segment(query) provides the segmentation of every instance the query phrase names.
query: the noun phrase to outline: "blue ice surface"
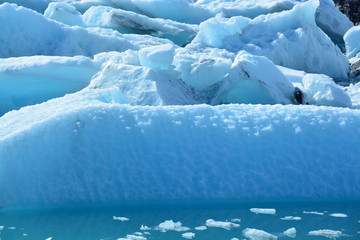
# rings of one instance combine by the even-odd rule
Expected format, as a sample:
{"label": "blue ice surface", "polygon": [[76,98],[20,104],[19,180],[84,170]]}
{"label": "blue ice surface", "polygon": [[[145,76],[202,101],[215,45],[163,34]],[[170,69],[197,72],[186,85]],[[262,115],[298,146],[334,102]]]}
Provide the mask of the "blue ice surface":
{"label": "blue ice surface", "polygon": [[55,99],[43,104],[11,112],[0,118],[0,157],[1,161],[0,184],[0,206],[53,207],[111,205],[139,202],[177,202],[236,201],[285,201],[360,200],[360,150],[356,146],[360,128],[360,111],[351,109],[309,106],[277,105],[225,105],[213,107],[206,105],[157,107],[111,104],[93,100],[89,101],[68,96],[61,99]]}
{"label": "blue ice surface", "polygon": [[[142,233],[141,237],[148,239],[165,240],[181,239],[184,232],[171,231],[161,232],[153,228],[166,220],[180,221],[183,226],[190,228],[187,232],[195,233],[195,239],[202,240],[245,239],[242,233],[244,229],[249,228],[263,230],[281,239],[292,239],[283,235],[284,230],[291,228],[296,228],[296,239],[325,240],[325,236],[309,236],[309,232],[327,229],[335,231],[341,231],[343,236],[339,239],[355,240],[359,239],[360,215],[360,202],[323,202],[269,203],[217,204],[159,205],[149,205],[106,208],[86,208],[16,211],[0,211],[0,225],[4,229],[0,231],[2,239],[34,240],[51,238],[55,240],[97,240],[101,239],[114,240],[138,233]],[[204,226],[207,219],[214,219],[218,221],[229,221],[240,218],[239,227],[230,230],[214,227],[210,227],[203,231],[195,230],[196,226]],[[249,211],[251,207],[276,208],[276,214],[272,215],[256,214]],[[280,220],[286,216],[296,216],[302,219],[297,221],[290,221]],[[344,218],[337,218],[329,215],[333,213],[342,213],[348,216]],[[124,222],[113,220],[113,216],[124,217],[130,219]],[[152,229],[146,230],[140,230],[142,224]],[[307,214],[303,212],[316,212],[324,215]]]}

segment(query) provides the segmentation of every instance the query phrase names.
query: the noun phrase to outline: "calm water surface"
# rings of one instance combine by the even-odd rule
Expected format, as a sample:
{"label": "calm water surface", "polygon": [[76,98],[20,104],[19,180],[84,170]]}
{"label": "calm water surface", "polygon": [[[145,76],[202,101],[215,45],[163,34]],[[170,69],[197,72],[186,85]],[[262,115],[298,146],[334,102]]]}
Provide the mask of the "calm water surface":
{"label": "calm water surface", "polygon": [[[330,237],[309,235],[309,231],[314,231],[327,229],[335,231],[341,231],[342,235],[335,239],[354,240],[360,240],[360,202],[343,202],[325,203],[318,202],[314,203],[280,203],[212,204],[137,206],[102,208],[66,209],[36,210],[0,210],[0,240],[43,240],[47,239],[58,240],[115,240],[119,238],[126,238],[134,240],[142,240],[146,239],[161,240],[186,239],[181,235],[186,232],[191,232],[196,235],[192,239],[205,240],[216,240],[247,239],[242,232],[245,228],[259,229],[275,235],[280,239],[297,239],[304,240],[331,239]],[[204,226],[207,219],[213,219],[217,221],[230,221],[235,219],[234,223],[240,224],[240,227],[229,230],[217,227],[210,227],[203,231],[195,230],[194,227]],[[162,232],[153,228],[167,220],[180,221],[183,226],[191,229],[185,232],[171,231]],[[250,208],[275,208],[277,213],[273,215],[257,214],[251,212]],[[282,233],[293,226],[296,230],[296,238],[291,238]],[[286,216],[300,217],[302,220],[281,220]],[[129,218],[128,221],[114,220],[113,216]],[[147,225],[152,230],[140,230],[141,225]],[[341,213],[340,217],[330,216],[334,213]],[[316,212],[319,214],[310,214],[305,212]]]}

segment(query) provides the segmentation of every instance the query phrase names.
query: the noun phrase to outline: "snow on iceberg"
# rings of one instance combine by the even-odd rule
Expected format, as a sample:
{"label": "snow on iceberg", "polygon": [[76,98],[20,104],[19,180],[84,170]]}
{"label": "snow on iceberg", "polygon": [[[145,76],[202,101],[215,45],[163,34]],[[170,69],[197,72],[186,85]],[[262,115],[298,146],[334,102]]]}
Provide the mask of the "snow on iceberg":
{"label": "snow on iceberg", "polygon": [[[166,44],[141,49],[137,52],[129,50],[122,53],[104,53],[95,56],[95,60],[103,63],[103,69],[92,81],[89,88],[109,88],[116,85],[129,104],[136,105],[158,105],[208,103],[214,105],[228,103],[282,103],[286,104],[295,102],[293,95],[294,89],[293,85],[272,62],[265,57],[251,55],[243,51],[236,56],[224,50],[206,48],[199,51],[195,51],[184,48],[176,48],[170,44]],[[263,71],[258,71],[259,67]]]}
{"label": "snow on iceberg", "polygon": [[319,27],[332,39],[334,43],[343,43],[343,37],[346,32],[354,25],[347,16],[340,12],[340,11],[335,5],[334,0],[321,0],[320,5],[317,10],[316,15],[316,22]]}
{"label": "snow on iceberg", "polygon": [[70,3],[56,2],[52,2],[46,10],[44,14],[47,17],[66,24],[74,26],[75,25],[85,27],[94,27],[109,28],[117,31],[123,33],[146,34],[162,38],[168,39],[180,46],[186,45],[188,43],[194,38],[198,30],[198,26],[194,25],[186,24],[166,19],[153,18],[133,12],[106,6],[94,6],[89,8],[83,15]]}
{"label": "snow on iceberg", "polygon": [[190,25],[166,19],[152,18],[132,12],[108,7],[98,6],[100,7],[92,7],[85,12],[83,16],[83,23],[87,26],[111,28],[124,33],[128,33],[149,34],[153,36],[169,39],[175,43],[181,46],[185,45],[191,41],[195,36],[197,32],[197,25]]}
{"label": "snow on iceberg", "polygon": [[137,9],[141,12],[148,16],[157,18],[161,18],[174,20],[180,22],[195,24],[198,24],[203,21],[211,17],[211,13],[206,9],[194,4],[193,0],[132,0],[132,2]]}
{"label": "snow on iceberg", "polygon": [[146,67],[123,64],[108,63],[96,77],[94,77],[87,89],[113,89],[119,93],[122,97],[120,98],[113,99],[109,102],[125,103],[135,105],[178,105],[199,103],[195,97],[190,91],[188,87],[177,81],[170,79],[165,75]]}
{"label": "snow on iceberg", "polygon": [[303,82],[305,97],[304,102],[307,102],[311,104],[318,105],[330,106],[345,107],[351,107],[352,103],[350,97],[347,92],[346,92],[329,77],[325,75],[313,74],[308,74],[303,77]]}
{"label": "snow on iceberg", "polygon": [[360,55],[356,55],[360,53],[360,40],[359,42],[360,36],[360,26],[354,26],[349,31],[348,30],[344,36],[345,45],[346,49],[346,54],[348,58],[352,58],[357,56],[359,59]]}
{"label": "snow on iceberg", "polygon": [[[214,107],[205,105],[153,107],[124,105],[108,102],[118,96],[118,92],[111,89],[92,89],[83,91],[37,105],[25,107],[17,111],[10,112],[0,118],[0,157],[2,165],[0,175],[0,205],[4,207],[19,206],[66,206],[80,204],[103,204],[150,201],[165,202],[179,200],[222,200],[227,199],[248,200],[272,200],[355,199],[360,197],[359,185],[347,183],[360,181],[359,149],[352,146],[359,133],[360,125],[360,111],[346,108],[282,105],[269,106],[257,105],[225,105]],[[324,131],[328,137],[323,142]]]}
{"label": "snow on iceberg", "polygon": [[69,56],[81,55],[88,56],[92,56],[97,53],[111,50],[122,51],[135,48],[135,46],[121,35],[113,32],[109,32],[94,30],[88,30],[78,27],[70,27],[60,23],[50,20],[42,15],[31,10],[11,4],[5,3],[0,6],[0,23],[3,27],[0,37],[3,46],[0,50],[0,57],[12,57],[36,55]]}
{"label": "snow on iceberg", "polygon": [[279,103],[286,104],[294,102],[293,95],[294,87],[282,73],[270,60],[265,57],[252,55],[242,50],[236,57],[230,69],[229,74],[220,88],[217,94],[216,100],[212,102],[223,103],[255,103],[272,104]]}
{"label": "snow on iceberg", "polygon": [[231,1],[215,0],[199,0],[194,3],[209,10],[214,16],[220,13],[224,17],[242,16],[252,18],[254,18],[260,15],[283,11],[292,9],[299,1],[293,0],[256,0],[258,1],[250,0],[235,0]]}
{"label": "snow on iceberg", "polygon": [[100,64],[95,62],[90,58],[81,56],[69,57],[32,56],[26,57],[0,59],[0,116],[11,110],[18,109],[24,106],[40,103],[50,99],[63,96],[68,93],[74,93],[86,87],[90,82],[93,75],[100,70]]}
{"label": "snow on iceberg", "polygon": [[78,26],[82,26],[84,25],[81,13],[77,11],[76,7],[70,4],[71,3],[61,2],[51,2],[48,6],[46,10],[44,12],[44,16],[48,17],[47,18],[55,20],[66,24],[72,26],[76,25]]}
{"label": "snow on iceberg", "polygon": [[[54,0],[26,0],[27,1],[21,0],[5,0],[7,1],[2,1],[0,2],[5,2],[14,3],[20,6],[21,6],[32,9],[40,13],[43,13],[50,3],[54,1]],[[56,1],[62,1],[60,0],[55,0]]]}
{"label": "snow on iceberg", "polygon": [[176,51],[173,63],[176,69],[180,74],[180,78],[187,84],[195,89],[202,90],[212,86],[212,85],[222,82],[229,73],[234,55],[225,51],[214,49],[208,48],[201,51],[195,51],[189,50],[185,48],[181,48]]}
{"label": "snow on iceberg", "polygon": [[141,65],[157,70],[165,70],[170,68],[173,62],[173,60],[175,52],[175,47],[171,44],[164,44],[166,45],[157,46],[153,46],[145,48],[140,49],[139,52],[139,61]]}
{"label": "snow on iceberg", "polygon": [[267,57],[278,65],[311,73],[322,73],[330,76],[335,79],[348,79],[349,63],[338,47],[334,45],[330,38],[315,24],[315,14],[319,4],[319,0],[312,0],[299,4],[289,11],[259,16],[253,20],[245,17],[233,17],[229,19],[218,17],[212,18],[200,24],[199,33],[188,47],[197,48],[204,46],[209,46],[219,48],[223,48],[236,53],[240,50],[245,50],[253,54]]}
{"label": "snow on iceberg", "polygon": [[[295,6],[305,1],[300,0],[256,0],[258,1],[250,0],[235,0],[231,1],[215,0],[200,0],[195,2],[195,5],[198,5],[207,9],[211,12],[213,16],[220,13],[222,17],[231,18],[229,17],[240,16],[251,18],[257,17],[261,15],[285,11],[286,10],[290,10]],[[349,20],[347,16],[340,12],[332,0],[322,0],[316,11],[315,19],[318,26],[336,43],[343,43],[343,36],[347,30],[353,26],[353,23]]]}

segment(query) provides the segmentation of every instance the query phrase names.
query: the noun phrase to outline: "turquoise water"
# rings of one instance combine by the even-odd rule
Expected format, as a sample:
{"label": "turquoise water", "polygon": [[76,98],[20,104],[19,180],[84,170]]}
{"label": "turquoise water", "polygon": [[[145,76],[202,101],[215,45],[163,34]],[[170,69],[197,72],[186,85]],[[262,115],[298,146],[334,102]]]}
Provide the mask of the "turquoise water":
{"label": "turquoise water", "polygon": [[[282,234],[286,230],[295,226],[297,234],[295,239],[330,239],[323,236],[309,236],[310,231],[327,229],[341,231],[342,235],[339,239],[351,240],[360,239],[360,202],[341,202],[325,203],[318,202],[314,203],[282,203],[210,204],[182,205],[160,205],[116,207],[106,208],[62,209],[34,210],[0,210],[0,230],[0,240],[19,240],[23,239],[32,240],[43,240],[51,238],[53,240],[115,240],[119,238],[125,238],[128,234],[133,235],[143,233],[143,239],[163,240],[186,239],[181,236],[184,232],[170,231],[162,232],[153,228],[167,220],[179,221],[191,230],[185,231],[196,233],[193,239],[206,240],[217,240],[246,239],[242,232],[246,228],[252,228],[263,230],[276,236],[280,239],[293,239]],[[231,219],[241,219],[240,223],[235,221],[240,227],[227,230],[222,228],[214,227],[201,231],[193,229],[196,227],[205,225],[206,219],[213,219],[219,221],[231,221]],[[277,213],[273,215],[257,214],[251,212],[250,208],[275,208]],[[293,220],[289,221],[280,219],[286,216],[296,216],[302,219],[297,221]],[[332,217],[332,213],[345,213],[348,217]],[[145,225],[153,229],[145,232],[140,230],[140,225]],[[113,216],[129,218],[128,221],[113,220]],[[304,211],[322,213],[323,215],[304,213]]]}

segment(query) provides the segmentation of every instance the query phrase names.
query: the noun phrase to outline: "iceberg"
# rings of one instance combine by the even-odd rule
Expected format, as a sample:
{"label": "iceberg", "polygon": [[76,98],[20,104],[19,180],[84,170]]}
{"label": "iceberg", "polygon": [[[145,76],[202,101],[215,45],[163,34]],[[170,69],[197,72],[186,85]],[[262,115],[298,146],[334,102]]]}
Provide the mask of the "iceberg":
{"label": "iceberg", "polygon": [[[16,206],[29,207],[89,205],[151,201],[164,202],[196,199],[201,201],[235,199],[239,201],[254,200],[274,200],[355,199],[360,198],[358,185],[347,182],[359,182],[359,150],[352,145],[358,135],[360,111],[347,108],[283,105],[231,105],[211,106],[205,105],[183,106],[135,106],[120,104],[112,99],[120,98],[114,89],[94,89],[82,91],[5,114],[0,120],[0,157],[2,165],[0,175],[0,205],[6,207]],[[333,137],[323,141],[323,133]],[[290,150],[284,155],[284,149]]]}
{"label": "iceberg", "polygon": [[125,34],[131,33],[136,34],[150,35],[162,38],[168,39],[180,46],[186,45],[188,43],[194,38],[198,30],[198,26],[193,24],[186,24],[166,19],[153,18],[137,13],[107,6],[91,6],[83,15],[78,11],[75,6],[69,3],[57,2],[51,2],[43,15],[49,18],[72,26],[93,27],[98,27],[112,29]]}
{"label": "iceberg", "polygon": [[316,12],[316,24],[331,38],[334,43],[341,44],[344,42],[343,37],[348,30],[355,25],[350,21],[348,17],[339,11],[335,4],[333,0],[321,0],[318,8]]}
{"label": "iceberg", "polygon": [[[0,208],[28,208],[94,206],[154,203],[275,201],[352,200],[360,199],[360,150],[354,146],[358,139],[360,126],[360,85],[355,83],[345,87],[336,83],[349,84],[349,62],[357,70],[357,27],[351,27],[330,1],[311,0],[307,1],[281,0],[261,1],[125,0],[31,1],[22,4],[30,8],[5,3],[0,5],[0,23],[2,27],[0,57]],[[184,231],[184,238],[193,238],[193,233],[179,222],[170,220],[150,229]],[[243,235],[251,239],[276,239],[276,236],[260,230],[246,228]],[[205,225],[227,228],[238,227],[238,223],[217,221],[209,219]],[[345,33],[346,57],[335,44]],[[125,239],[146,239],[141,234],[125,234]],[[309,235],[333,235],[338,233],[322,230]],[[295,91],[302,94],[305,105],[295,99]],[[294,236],[294,228],[279,235]],[[298,220],[301,218],[288,216],[282,220]],[[113,220],[127,220],[123,217],[113,216]],[[198,226],[195,230],[205,230],[207,226]],[[147,225],[142,225],[141,230],[148,230]]]}
{"label": "iceberg", "polygon": [[188,48],[197,48],[206,46],[211,47],[222,48],[235,53],[244,50],[255,55],[266,56],[276,64],[282,66],[311,73],[320,73],[325,74],[337,80],[344,80],[348,78],[349,66],[349,62],[340,50],[322,30],[316,25],[315,18],[316,10],[319,5],[319,0],[311,0],[297,5],[291,10],[282,12],[259,16],[255,19],[251,19],[239,16],[239,17],[226,18],[216,17],[201,23],[199,27],[199,32]]}
{"label": "iceberg", "polygon": [[24,106],[33,105],[55,98],[64,96],[66,94],[76,92],[84,88],[89,84],[91,79],[100,69],[100,64],[87,57],[82,56],[68,57],[40,56],[31,56],[29,57],[24,57],[0,59],[0,116],[11,110],[18,109]]}
{"label": "iceberg", "polygon": [[137,9],[145,14],[145,15],[153,17],[158,18],[170,19],[175,21],[194,24],[198,24],[203,21],[211,17],[210,11],[193,3],[193,0],[132,0],[132,2]]}
{"label": "iceberg", "polygon": [[262,0],[258,1],[250,0],[235,0],[231,1],[215,0],[199,0],[194,3],[197,5],[207,9],[215,16],[217,14],[222,14],[223,17],[229,18],[235,16],[242,16],[252,18],[254,18],[260,15],[265,15],[271,13],[279,12],[292,9],[299,1],[293,0]]}
{"label": "iceberg", "polygon": [[197,32],[197,25],[186,24],[166,19],[152,18],[132,12],[114,8],[101,6],[96,7],[92,7],[85,12],[83,16],[83,22],[86,26],[110,28],[123,33],[129,33],[148,34],[154,36],[168,39],[181,46],[185,45],[191,41],[195,36]]}
{"label": "iceberg", "polygon": [[113,32],[97,31],[96,29],[90,30],[78,27],[72,27],[50,20],[42,15],[31,10],[12,4],[5,3],[0,6],[0,23],[3,27],[0,37],[0,41],[3,47],[0,50],[0,57],[4,58],[11,57],[38,55],[63,56],[69,56],[82,55],[92,57],[94,54],[107,51],[122,51],[136,48],[133,44],[122,36]]}
{"label": "iceberg", "polygon": [[344,38],[346,50],[346,54],[348,58],[358,57],[359,59],[360,55],[358,56],[356,56],[360,53],[360,45],[359,41],[360,35],[360,26],[355,26],[350,29],[345,33]]}
{"label": "iceberg", "polygon": [[352,103],[350,97],[339,85],[335,84],[333,80],[327,76],[323,75],[313,74],[307,74],[302,79],[304,87],[305,98],[305,102],[316,105],[332,106],[345,107],[351,107]]}
{"label": "iceberg", "polygon": [[70,4],[71,3],[61,2],[51,2],[48,6],[44,12],[44,16],[45,16],[50,19],[56,20],[56,21],[64,23],[71,26],[84,26],[84,25],[81,13],[77,11],[76,7]]}

